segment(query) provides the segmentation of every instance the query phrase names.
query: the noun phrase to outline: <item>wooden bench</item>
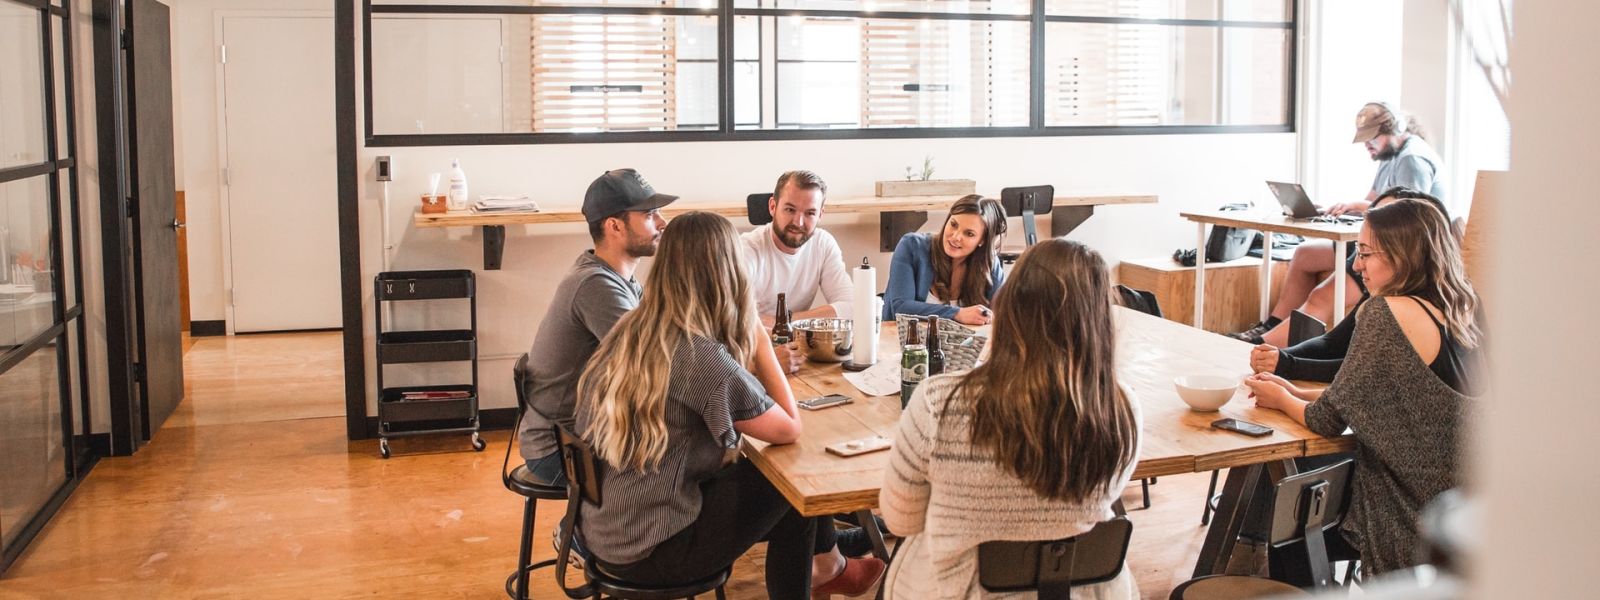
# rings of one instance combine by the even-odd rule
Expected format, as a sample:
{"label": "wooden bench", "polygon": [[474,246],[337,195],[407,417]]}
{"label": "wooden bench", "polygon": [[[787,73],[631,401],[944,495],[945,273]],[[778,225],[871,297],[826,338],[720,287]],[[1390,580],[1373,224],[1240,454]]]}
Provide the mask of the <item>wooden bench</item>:
{"label": "wooden bench", "polygon": [[[1228,333],[1247,329],[1258,321],[1260,278],[1260,258],[1245,257],[1236,260],[1218,263],[1207,263],[1206,294],[1204,328],[1210,332]],[[1194,307],[1194,267],[1184,267],[1168,257],[1124,260],[1118,268],[1119,283],[1155,294],[1163,314],[1169,320],[1185,323],[1192,322]],[[1288,266],[1288,261],[1276,261],[1273,266],[1271,302],[1276,303]]]}

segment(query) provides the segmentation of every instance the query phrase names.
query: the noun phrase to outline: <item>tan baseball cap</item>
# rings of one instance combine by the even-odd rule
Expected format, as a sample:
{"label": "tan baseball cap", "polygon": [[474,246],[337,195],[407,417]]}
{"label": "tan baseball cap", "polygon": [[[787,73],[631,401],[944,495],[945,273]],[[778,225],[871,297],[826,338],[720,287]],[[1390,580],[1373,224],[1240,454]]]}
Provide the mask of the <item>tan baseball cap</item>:
{"label": "tan baseball cap", "polygon": [[1378,103],[1368,103],[1361,109],[1356,118],[1356,133],[1351,143],[1364,143],[1377,137],[1384,128],[1392,128],[1394,117],[1390,110]]}

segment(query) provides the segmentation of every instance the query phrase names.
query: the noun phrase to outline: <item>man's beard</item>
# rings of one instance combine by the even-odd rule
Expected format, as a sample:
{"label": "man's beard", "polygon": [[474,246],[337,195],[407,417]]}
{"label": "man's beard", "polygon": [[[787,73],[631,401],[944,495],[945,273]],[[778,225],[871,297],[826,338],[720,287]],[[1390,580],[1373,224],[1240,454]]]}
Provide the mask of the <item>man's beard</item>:
{"label": "man's beard", "polygon": [[1400,145],[1391,142],[1378,152],[1375,156],[1373,160],[1378,161],[1384,161],[1392,159],[1398,155],[1400,151]]}
{"label": "man's beard", "polygon": [[785,245],[792,249],[798,249],[808,242],[814,234],[815,230],[811,232],[801,232],[791,231],[788,227],[779,231],[778,239]]}
{"label": "man's beard", "polygon": [[629,256],[636,258],[651,257],[655,255],[658,247],[659,235],[650,238],[638,239],[630,237],[625,249]]}

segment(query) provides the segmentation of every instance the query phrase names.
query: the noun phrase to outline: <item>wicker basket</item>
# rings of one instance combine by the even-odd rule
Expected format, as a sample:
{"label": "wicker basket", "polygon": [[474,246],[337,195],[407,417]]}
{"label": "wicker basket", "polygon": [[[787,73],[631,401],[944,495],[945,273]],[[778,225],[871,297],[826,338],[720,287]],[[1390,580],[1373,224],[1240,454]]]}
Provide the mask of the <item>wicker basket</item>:
{"label": "wicker basket", "polygon": [[[986,344],[987,338],[953,320],[940,319],[941,348],[945,355],[945,373],[968,370],[974,367]],[[897,314],[896,319],[898,340],[901,347],[905,346],[907,329],[913,326],[918,327],[919,339],[926,339],[928,326],[926,317],[902,314]]]}

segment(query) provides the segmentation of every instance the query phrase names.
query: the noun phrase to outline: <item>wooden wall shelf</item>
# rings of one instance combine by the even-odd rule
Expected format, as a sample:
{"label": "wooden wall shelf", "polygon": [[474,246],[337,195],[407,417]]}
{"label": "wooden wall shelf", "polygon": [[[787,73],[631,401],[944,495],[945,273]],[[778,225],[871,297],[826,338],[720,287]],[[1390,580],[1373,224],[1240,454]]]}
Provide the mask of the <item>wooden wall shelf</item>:
{"label": "wooden wall shelf", "polygon": [[[827,213],[880,214],[880,249],[888,253],[904,234],[914,231],[927,221],[928,212],[944,212],[959,196],[916,196],[894,197],[859,196],[831,198],[825,204]],[[413,225],[418,228],[461,227],[482,227],[484,231],[485,270],[500,269],[504,245],[504,226],[509,225],[532,225],[550,223],[576,223],[585,221],[579,209],[567,207],[538,212],[486,213],[459,211],[431,214],[414,213]],[[1059,237],[1069,233],[1094,213],[1094,208],[1101,205],[1152,204],[1159,200],[1156,195],[1100,195],[1072,196],[1056,195],[1052,204],[1052,235]],[[679,200],[662,211],[667,218],[695,210],[708,211],[732,218],[748,216],[746,202],[700,202]]]}

